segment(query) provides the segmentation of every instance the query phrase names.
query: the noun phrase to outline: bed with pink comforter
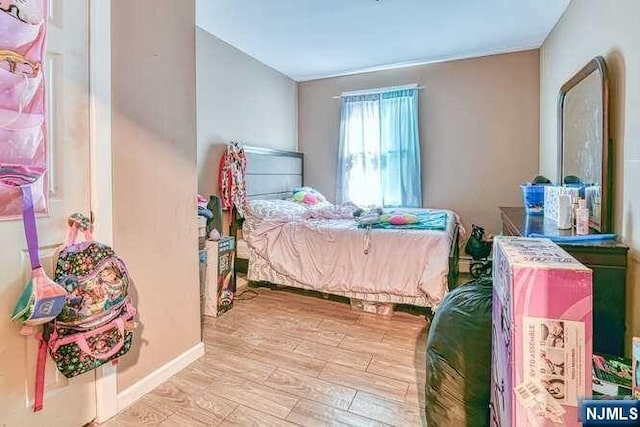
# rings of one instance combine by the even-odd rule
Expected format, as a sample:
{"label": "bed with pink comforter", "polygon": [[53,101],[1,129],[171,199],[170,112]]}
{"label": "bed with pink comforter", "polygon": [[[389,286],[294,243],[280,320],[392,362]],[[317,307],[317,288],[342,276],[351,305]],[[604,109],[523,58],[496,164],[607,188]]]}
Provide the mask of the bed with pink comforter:
{"label": "bed with pink comforter", "polygon": [[308,208],[293,202],[281,200],[260,200],[249,202],[243,228],[243,235],[250,250],[248,279],[252,281],[264,281],[372,301],[391,302],[433,307],[437,306],[448,290],[449,258],[460,220],[454,212],[448,210],[445,230],[389,229],[371,229],[369,254],[365,254],[365,230],[358,227],[353,215],[355,205],[328,205],[322,208]]}

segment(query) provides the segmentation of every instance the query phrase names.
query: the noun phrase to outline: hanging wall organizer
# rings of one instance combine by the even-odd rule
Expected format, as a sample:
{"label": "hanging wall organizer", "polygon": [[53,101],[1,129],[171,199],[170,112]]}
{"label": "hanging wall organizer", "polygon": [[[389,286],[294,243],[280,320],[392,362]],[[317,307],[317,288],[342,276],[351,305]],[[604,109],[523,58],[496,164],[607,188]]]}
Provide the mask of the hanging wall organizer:
{"label": "hanging wall organizer", "polygon": [[44,70],[47,6],[47,0],[0,0],[0,220],[21,219],[23,211],[22,186],[29,186],[32,197],[33,210],[36,215],[46,214],[48,206],[47,163],[47,133]]}

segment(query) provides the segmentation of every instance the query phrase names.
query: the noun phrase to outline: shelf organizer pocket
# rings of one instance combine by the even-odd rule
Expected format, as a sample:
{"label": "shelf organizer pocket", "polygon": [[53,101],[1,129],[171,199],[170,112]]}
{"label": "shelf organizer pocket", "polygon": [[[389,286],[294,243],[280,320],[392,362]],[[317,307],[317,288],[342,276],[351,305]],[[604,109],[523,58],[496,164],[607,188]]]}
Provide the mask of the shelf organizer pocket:
{"label": "shelf organizer pocket", "polygon": [[43,129],[44,118],[42,114],[32,114],[22,113],[14,119],[11,111],[0,109],[0,122],[13,120],[13,123],[4,126],[0,126],[0,164],[30,164],[36,160],[35,158],[43,139]]}
{"label": "shelf organizer pocket", "polygon": [[27,4],[10,4],[4,7],[3,3],[12,3],[4,1],[0,3],[0,47],[12,49],[17,49],[34,42],[39,35],[42,24],[42,19],[31,16],[24,10]]}
{"label": "shelf organizer pocket", "polygon": [[[40,71],[40,64],[32,61],[28,59],[16,52],[8,50],[0,50],[0,108],[9,110],[16,109],[18,116],[30,103],[40,86],[42,75]],[[1,119],[0,126],[4,125],[6,119]]]}

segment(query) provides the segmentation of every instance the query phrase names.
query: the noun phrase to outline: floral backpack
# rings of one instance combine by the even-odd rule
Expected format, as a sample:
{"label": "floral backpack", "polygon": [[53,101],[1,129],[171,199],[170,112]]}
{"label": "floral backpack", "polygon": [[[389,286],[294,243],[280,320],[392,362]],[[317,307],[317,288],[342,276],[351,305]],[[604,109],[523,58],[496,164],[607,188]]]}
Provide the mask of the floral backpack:
{"label": "floral backpack", "polygon": [[[136,313],[128,295],[131,280],[125,264],[110,247],[94,241],[91,234],[91,221],[80,214],[74,214],[70,220],[70,230],[65,247],[59,252],[56,264],[54,280],[67,291],[67,298],[61,312],[54,321],[46,325],[43,332],[43,341],[48,349],[59,370],[65,377],[70,378],[95,369],[110,361],[114,363],[131,348],[135,324],[133,320]],[[36,400],[43,395],[43,388],[36,379]],[[44,375],[44,362],[41,367],[39,359],[37,379]],[[79,233],[84,234],[84,241],[77,242]]]}

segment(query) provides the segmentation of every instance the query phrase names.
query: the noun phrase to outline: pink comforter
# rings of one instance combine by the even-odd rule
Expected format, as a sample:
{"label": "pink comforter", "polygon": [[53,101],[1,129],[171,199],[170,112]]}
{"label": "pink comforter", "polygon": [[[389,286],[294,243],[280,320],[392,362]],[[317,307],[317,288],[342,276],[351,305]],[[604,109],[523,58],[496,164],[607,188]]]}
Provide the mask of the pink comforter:
{"label": "pink comforter", "polygon": [[352,214],[355,207],[346,205],[305,211],[278,212],[265,216],[251,214],[251,208],[246,217],[243,234],[250,248],[267,261],[274,270],[314,289],[330,293],[338,291],[345,292],[386,293],[402,296],[426,296],[435,307],[447,292],[448,259],[453,235],[459,221],[456,214],[450,211],[446,231],[426,230],[374,229],[371,233],[371,247],[368,255],[364,255],[364,244],[365,230],[358,228]]}

